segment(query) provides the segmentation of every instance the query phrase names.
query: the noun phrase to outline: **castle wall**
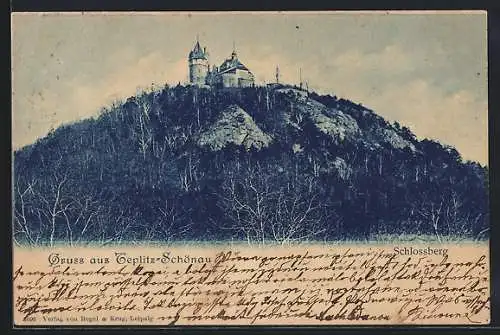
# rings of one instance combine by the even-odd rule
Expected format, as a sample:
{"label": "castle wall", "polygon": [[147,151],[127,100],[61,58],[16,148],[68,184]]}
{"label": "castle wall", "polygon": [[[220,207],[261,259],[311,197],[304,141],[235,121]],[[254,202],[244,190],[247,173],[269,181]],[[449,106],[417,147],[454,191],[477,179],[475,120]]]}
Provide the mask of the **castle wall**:
{"label": "castle wall", "polygon": [[238,70],[234,73],[224,73],[216,76],[213,83],[216,85],[220,85],[224,87],[248,87],[253,86],[254,82],[253,75],[247,71]]}
{"label": "castle wall", "polygon": [[236,75],[236,74],[229,73],[225,73],[221,75],[222,79],[222,85],[225,87],[238,87],[238,79]]}
{"label": "castle wall", "polygon": [[236,75],[238,78],[238,86],[241,87],[246,87],[253,86],[254,82],[254,78],[252,74],[247,71],[237,70]]}

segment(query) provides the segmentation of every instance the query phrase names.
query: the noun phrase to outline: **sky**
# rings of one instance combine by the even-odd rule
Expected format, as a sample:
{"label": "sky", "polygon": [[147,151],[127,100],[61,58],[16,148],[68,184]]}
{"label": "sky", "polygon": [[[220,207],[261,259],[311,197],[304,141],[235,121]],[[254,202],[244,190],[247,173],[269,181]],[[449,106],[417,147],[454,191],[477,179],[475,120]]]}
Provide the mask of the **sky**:
{"label": "sky", "polygon": [[464,159],[477,161],[485,165],[488,159],[487,55],[486,12],[341,12],[191,13],[185,12],[171,13],[14,13],[12,17],[12,145],[17,149],[34,142],[59,125],[98,115],[101,108],[126,99],[143,89],[186,82],[188,77],[187,56],[199,36],[200,44],[208,48],[211,64],[220,65],[232,52],[234,42],[239,59],[252,71],[258,84],[275,81],[275,67],[279,65],[282,82],[299,84],[299,68],[310,90],[345,98],[366,106],[389,121],[396,121],[412,130],[419,139],[428,138],[456,147]]}

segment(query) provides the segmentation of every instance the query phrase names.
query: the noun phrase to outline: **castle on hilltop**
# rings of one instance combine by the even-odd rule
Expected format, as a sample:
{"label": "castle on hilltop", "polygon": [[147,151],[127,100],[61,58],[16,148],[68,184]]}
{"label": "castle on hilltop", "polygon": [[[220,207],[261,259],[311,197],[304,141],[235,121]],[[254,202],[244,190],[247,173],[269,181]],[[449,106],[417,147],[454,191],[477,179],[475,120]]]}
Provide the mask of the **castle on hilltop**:
{"label": "castle on hilltop", "polygon": [[209,54],[206,48],[207,47],[201,48],[198,38],[195,45],[188,55],[189,73],[189,84],[201,87],[249,87],[254,86],[254,76],[248,68],[240,62],[233,44],[233,51],[229,57],[218,67],[214,65],[211,69],[209,62]]}

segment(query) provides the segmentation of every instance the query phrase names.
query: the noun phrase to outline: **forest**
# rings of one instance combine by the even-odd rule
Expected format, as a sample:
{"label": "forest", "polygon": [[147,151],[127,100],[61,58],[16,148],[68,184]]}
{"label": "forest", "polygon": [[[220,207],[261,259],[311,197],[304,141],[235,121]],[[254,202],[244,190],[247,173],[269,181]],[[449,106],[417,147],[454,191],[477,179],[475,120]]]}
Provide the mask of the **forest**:
{"label": "forest", "polygon": [[189,241],[239,241],[250,244],[356,240],[375,241],[386,236],[427,236],[438,242],[448,239],[481,240],[489,237],[488,168],[472,161],[464,161],[455,148],[430,139],[419,140],[408,127],[386,121],[372,110],[349,100],[330,95],[321,95],[285,85],[280,85],[234,89],[209,89],[178,85],[171,87],[167,85],[161,89],[146,91],[102,109],[98,116],[61,126],[35,142],[14,152],[13,166],[13,240],[18,245],[95,244]]}

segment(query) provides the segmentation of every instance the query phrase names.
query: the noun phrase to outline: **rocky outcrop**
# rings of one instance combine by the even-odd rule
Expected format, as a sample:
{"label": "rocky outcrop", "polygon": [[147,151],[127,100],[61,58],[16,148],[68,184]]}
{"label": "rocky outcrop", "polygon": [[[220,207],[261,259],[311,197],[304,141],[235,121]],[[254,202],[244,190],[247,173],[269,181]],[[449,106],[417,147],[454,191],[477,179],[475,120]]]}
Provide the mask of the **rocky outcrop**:
{"label": "rocky outcrop", "polygon": [[347,140],[356,140],[361,132],[356,120],[349,115],[338,110],[330,109],[318,102],[311,99],[308,100],[301,103],[296,104],[296,108],[302,113],[315,125],[318,130],[334,139],[337,144],[341,143]]}
{"label": "rocky outcrop", "polygon": [[380,128],[375,131],[376,140],[379,142],[385,143],[391,146],[396,149],[403,149],[407,148],[414,152],[416,151],[415,145],[412,143],[404,139],[395,131],[391,129],[385,128]]}
{"label": "rocky outcrop", "polygon": [[255,123],[250,115],[237,105],[229,105],[222,113],[220,118],[206,130],[201,133],[197,140],[197,144],[201,147],[207,147],[214,152],[222,149],[231,144],[239,146],[243,146],[246,150],[255,149],[259,150],[268,146],[272,142],[272,138],[260,129]]}

